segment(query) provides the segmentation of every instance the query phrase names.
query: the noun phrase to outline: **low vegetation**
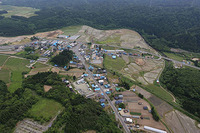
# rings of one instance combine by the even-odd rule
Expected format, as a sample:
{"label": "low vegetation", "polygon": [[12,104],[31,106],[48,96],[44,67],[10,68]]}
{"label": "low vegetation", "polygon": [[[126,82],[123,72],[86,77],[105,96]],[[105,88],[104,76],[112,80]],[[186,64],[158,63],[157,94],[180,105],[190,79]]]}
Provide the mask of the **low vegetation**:
{"label": "low vegetation", "polygon": [[104,59],[104,60],[103,64],[106,69],[109,69],[114,71],[118,71],[118,73],[121,69],[122,71],[123,66],[124,68],[126,64],[125,61],[121,58],[117,57],[116,59],[112,59],[112,57],[106,55]]}
{"label": "low vegetation", "polygon": [[53,100],[42,98],[40,98],[38,102],[34,105],[32,107],[28,112],[28,115],[27,116],[34,119],[34,120],[43,122],[47,122],[49,121],[57,115],[59,111],[61,112],[63,108],[61,104]]}
{"label": "low vegetation", "polygon": [[1,55],[0,56],[0,66],[2,66],[8,57],[9,56]]}
{"label": "low vegetation", "polygon": [[9,83],[10,79],[10,71],[6,69],[3,69],[3,67],[0,71],[0,80],[5,81],[3,82]]}
{"label": "low vegetation", "polygon": [[64,33],[62,34],[67,35],[71,35],[71,36],[76,34],[77,33],[78,33],[82,26],[67,26],[69,27],[65,27],[61,29]]}

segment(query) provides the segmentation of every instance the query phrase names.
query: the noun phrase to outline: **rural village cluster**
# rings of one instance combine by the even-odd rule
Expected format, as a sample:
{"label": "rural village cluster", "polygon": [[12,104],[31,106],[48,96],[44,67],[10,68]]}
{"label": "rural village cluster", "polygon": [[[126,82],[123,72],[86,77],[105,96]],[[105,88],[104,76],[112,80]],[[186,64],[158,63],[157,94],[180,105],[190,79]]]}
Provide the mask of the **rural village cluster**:
{"label": "rural village cluster", "polygon": [[[123,49],[114,49],[104,48],[99,44],[88,43],[84,44],[76,40],[80,37],[78,35],[69,37],[64,35],[59,35],[57,40],[38,39],[28,44],[19,46],[19,45],[13,46],[15,45],[1,46],[0,49],[2,51],[15,51],[19,52],[24,50],[27,47],[31,47],[35,49],[35,52],[38,52],[40,56],[37,60],[30,60],[30,63],[27,67],[34,69],[34,63],[39,62],[45,64],[47,63],[52,55],[55,55],[62,51],[66,49],[74,52],[73,60],[71,60],[68,66],[61,67],[56,64],[53,67],[63,71],[67,71],[70,69],[78,69],[83,73],[75,76],[76,81],[69,80],[64,78],[62,79],[70,89],[73,93],[78,93],[88,98],[94,99],[95,101],[99,102],[100,106],[105,109],[110,107],[113,109],[113,113],[116,115],[116,119],[122,120],[121,123],[125,123],[126,128],[134,130],[139,129],[147,131],[151,131],[159,133],[166,133],[165,129],[161,129],[154,127],[155,120],[152,117],[151,111],[151,107],[147,101],[137,95],[137,89],[133,87],[128,90],[122,85],[119,82],[120,78],[116,81],[112,80],[112,76],[116,76],[114,73],[107,70],[102,67],[103,65],[104,55],[109,56],[112,60],[116,60],[117,58],[121,58],[122,56],[135,57],[150,58],[154,58],[154,56],[150,55],[143,56],[142,53],[136,52],[129,52]],[[159,80],[156,81],[159,82]]]}

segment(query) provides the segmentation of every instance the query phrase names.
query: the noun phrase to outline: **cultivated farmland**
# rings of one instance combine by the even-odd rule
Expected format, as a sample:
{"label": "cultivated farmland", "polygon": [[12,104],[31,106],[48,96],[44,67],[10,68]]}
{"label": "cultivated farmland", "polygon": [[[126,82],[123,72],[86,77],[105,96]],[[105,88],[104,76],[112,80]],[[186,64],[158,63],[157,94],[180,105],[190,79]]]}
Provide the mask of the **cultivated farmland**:
{"label": "cultivated farmland", "polygon": [[9,58],[5,64],[5,68],[10,70],[11,72],[11,83],[9,87],[9,91],[12,92],[13,92],[17,89],[21,87],[22,81],[22,72],[29,71],[29,70],[26,66],[28,63],[29,65],[29,60],[23,59],[13,58]]}

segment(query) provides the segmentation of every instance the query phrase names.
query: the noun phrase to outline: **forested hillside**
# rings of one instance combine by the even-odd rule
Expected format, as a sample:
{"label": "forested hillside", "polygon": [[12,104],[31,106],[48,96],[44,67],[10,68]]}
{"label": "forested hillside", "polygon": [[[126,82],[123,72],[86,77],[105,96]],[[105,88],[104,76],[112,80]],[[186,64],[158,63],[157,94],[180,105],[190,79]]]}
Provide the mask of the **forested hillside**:
{"label": "forested hillside", "polygon": [[[32,106],[36,104],[41,98],[45,98],[47,100],[54,100],[60,103],[65,108],[58,117],[54,124],[52,126],[47,132],[54,132],[56,133],[62,130],[63,132],[76,133],[83,132],[89,130],[94,130],[98,132],[106,133],[110,132],[115,133],[119,133],[121,132],[117,126],[117,122],[108,115],[102,108],[100,104],[90,99],[87,99],[80,95],[72,92],[70,90],[57,74],[52,72],[47,72],[43,73],[39,73],[33,76],[29,77],[23,81],[23,87],[18,89],[14,93],[10,93],[7,89],[7,87],[4,82],[0,80],[0,130],[1,133],[9,133],[13,132],[13,129],[19,121],[21,121],[25,118],[31,118],[35,120],[37,118],[33,118],[42,115],[37,113],[37,116],[31,116],[29,112]],[[51,85],[52,89],[47,92],[44,91],[44,85]]]}
{"label": "forested hillside", "polygon": [[97,0],[28,0],[3,0],[3,4],[7,4],[21,6],[28,6],[41,9],[40,11],[36,12],[39,15],[30,18],[26,18],[14,16],[11,18],[0,18],[0,36],[13,36],[25,34],[31,34],[42,31],[51,30],[71,25],[88,25],[100,29],[104,29],[127,28],[135,30],[139,32],[143,35],[150,45],[159,50],[168,51],[169,47],[180,48],[184,49],[189,51],[200,52],[200,22],[199,24],[200,16],[200,2],[197,0],[167,0],[163,1],[157,0]]}
{"label": "forested hillside", "polygon": [[200,118],[200,108],[199,104],[200,98],[200,71],[189,68],[175,69],[172,64],[168,63],[167,63],[166,67],[162,74],[160,79],[161,83],[177,97],[184,109]]}

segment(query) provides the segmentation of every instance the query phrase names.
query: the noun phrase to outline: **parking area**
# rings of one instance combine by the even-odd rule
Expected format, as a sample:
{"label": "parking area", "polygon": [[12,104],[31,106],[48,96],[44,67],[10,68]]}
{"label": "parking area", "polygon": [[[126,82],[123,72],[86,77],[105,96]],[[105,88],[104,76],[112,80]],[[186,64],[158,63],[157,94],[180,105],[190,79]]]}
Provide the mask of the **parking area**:
{"label": "parking area", "polygon": [[90,87],[89,89],[89,85],[86,84],[88,83],[83,82],[85,83],[81,83],[77,84],[77,82],[74,82],[73,84],[75,88],[78,92],[80,94],[84,96],[89,97],[96,95],[95,94]]}

